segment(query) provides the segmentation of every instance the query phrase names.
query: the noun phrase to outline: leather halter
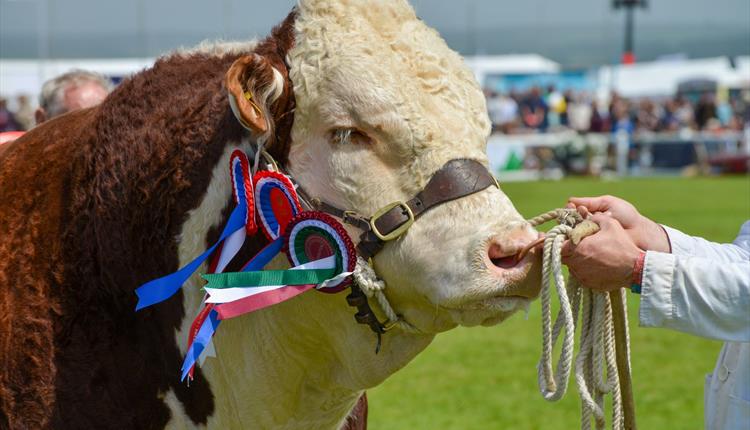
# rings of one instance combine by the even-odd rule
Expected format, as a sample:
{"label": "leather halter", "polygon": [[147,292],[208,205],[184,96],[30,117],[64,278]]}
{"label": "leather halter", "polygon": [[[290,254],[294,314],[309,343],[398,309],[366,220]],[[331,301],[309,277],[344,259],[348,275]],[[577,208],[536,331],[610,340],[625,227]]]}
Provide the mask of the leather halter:
{"label": "leather halter", "polygon": [[[401,237],[416,220],[427,211],[441,204],[479,192],[492,185],[499,186],[493,175],[479,161],[468,159],[455,159],[449,161],[434,174],[423,189],[412,200],[394,202],[380,209],[371,217],[366,217],[354,211],[344,210],[316,198],[309,198],[302,188],[298,187],[298,194],[315,209],[328,213],[361,230],[357,251],[365,260],[369,260],[382,249],[386,243]],[[379,336],[389,328],[378,320],[370,307],[366,296],[354,282],[351,293],[347,296],[347,302],[359,311],[354,315],[358,323],[366,324]]]}

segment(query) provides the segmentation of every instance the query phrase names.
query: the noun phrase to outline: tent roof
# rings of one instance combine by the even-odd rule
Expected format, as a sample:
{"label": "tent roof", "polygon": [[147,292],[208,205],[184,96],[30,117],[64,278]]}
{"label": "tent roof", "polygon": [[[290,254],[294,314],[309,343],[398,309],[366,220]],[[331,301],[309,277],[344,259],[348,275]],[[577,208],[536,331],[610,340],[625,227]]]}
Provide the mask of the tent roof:
{"label": "tent roof", "polygon": [[675,94],[680,83],[692,80],[712,80],[725,87],[741,87],[750,85],[750,57],[738,57],[734,63],[734,68],[728,57],[717,57],[701,59],[686,59],[638,63],[631,65],[605,66],[599,70],[599,86],[603,89],[614,89],[623,96],[630,97],[653,96],[666,96]]}

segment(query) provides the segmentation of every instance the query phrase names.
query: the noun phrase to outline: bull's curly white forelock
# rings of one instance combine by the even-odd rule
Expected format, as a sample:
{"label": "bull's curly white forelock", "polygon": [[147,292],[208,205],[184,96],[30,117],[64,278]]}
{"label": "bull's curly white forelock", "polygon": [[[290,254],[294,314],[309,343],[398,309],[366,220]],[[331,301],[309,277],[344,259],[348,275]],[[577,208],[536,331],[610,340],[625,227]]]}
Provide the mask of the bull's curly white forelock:
{"label": "bull's curly white forelock", "polygon": [[[332,127],[351,120],[373,121],[395,140],[388,150],[411,159],[404,173],[412,179],[405,184],[406,192],[416,192],[445,160],[446,151],[465,155],[468,145],[474,145],[474,157],[484,161],[484,143],[490,129],[484,97],[472,73],[457,53],[449,48],[439,34],[418,18],[407,1],[370,2],[362,0],[341,1],[304,0],[299,3],[299,17],[296,24],[297,38],[295,48],[289,53],[290,74],[298,106],[295,118],[296,145],[305,141],[304,136],[322,124]],[[396,113],[377,122],[384,110]],[[330,98],[338,98],[336,104]]]}

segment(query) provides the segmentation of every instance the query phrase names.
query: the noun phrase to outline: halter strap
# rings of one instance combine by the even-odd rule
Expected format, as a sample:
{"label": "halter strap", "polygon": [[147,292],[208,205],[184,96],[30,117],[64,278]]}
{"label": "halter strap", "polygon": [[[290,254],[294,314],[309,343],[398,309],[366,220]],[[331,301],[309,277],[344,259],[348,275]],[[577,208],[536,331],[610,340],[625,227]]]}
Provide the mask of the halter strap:
{"label": "halter strap", "polygon": [[412,200],[394,202],[380,209],[371,217],[365,217],[354,211],[343,210],[318,199],[306,199],[318,210],[327,212],[341,219],[345,223],[352,225],[362,230],[357,247],[358,253],[366,260],[377,254],[384,246],[386,242],[396,239],[404,234],[416,219],[432,208],[444,203],[476,193],[493,185],[497,186],[497,182],[484,165],[473,159],[455,159],[448,162],[434,174],[423,189]]}

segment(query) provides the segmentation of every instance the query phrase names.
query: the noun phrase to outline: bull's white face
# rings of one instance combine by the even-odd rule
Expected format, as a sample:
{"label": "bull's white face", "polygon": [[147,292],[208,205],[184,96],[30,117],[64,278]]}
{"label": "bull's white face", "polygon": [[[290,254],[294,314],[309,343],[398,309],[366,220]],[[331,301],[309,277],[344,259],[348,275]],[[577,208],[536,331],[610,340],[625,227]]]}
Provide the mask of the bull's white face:
{"label": "bull's white face", "polygon": [[[475,79],[458,54],[450,49],[435,31],[418,19],[406,1],[301,1],[296,28],[296,44],[288,58],[297,104],[290,156],[290,171],[310,193],[342,208],[369,215],[390,202],[410,200],[447,161],[458,158],[471,158],[487,164],[486,141],[490,128],[484,97]],[[504,193],[493,186],[481,192],[439,206],[425,213],[399,240],[388,243],[375,259],[375,269],[388,285],[387,295],[395,309],[425,333],[441,331],[457,325],[495,324],[523,306],[538,293],[537,256],[533,254],[517,265],[513,256],[538,235],[523,220]],[[356,239],[360,233],[352,229],[352,237]]]}

